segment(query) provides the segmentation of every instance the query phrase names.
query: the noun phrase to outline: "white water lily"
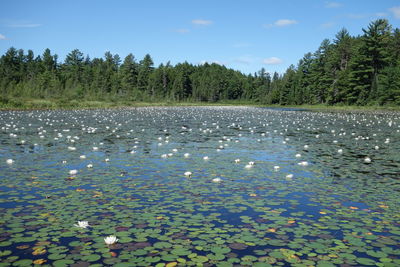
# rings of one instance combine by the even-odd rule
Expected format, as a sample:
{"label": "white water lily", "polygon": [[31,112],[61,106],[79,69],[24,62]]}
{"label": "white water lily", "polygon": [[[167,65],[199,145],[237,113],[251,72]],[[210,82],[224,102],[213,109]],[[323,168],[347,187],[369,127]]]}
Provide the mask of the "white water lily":
{"label": "white water lily", "polygon": [[364,160],[365,163],[371,163],[372,160],[368,157],[367,156]]}
{"label": "white water lily", "polygon": [[75,175],[79,172],[75,169],[74,170],[70,170],[69,173],[71,175]]}
{"label": "white water lily", "polygon": [[288,179],[292,179],[293,178],[293,174],[289,174],[285,177]]}
{"label": "white water lily", "polygon": [[213,181],[211,182],[218,183],[222,181],[222,179],[220,178],[215,178],[211,180]]}
{"label": "white water lily", "polygon": [[248,164],[244,167],[247,169],[249,169],[253,167],[255,165],[250,164]]}
{"label": "white water lily", "polygon": [[192,176],[192,172],[188,171],[184,173],[185,176],[190,177]]}
{"label": "white water lily", "polygon": [[8,159],[7,158],[6,163],[10,165],[14,163],[14,160],[12,159]]}
{"label": "white water lily", "polygon": [[240,163],[240,159],[235,159],[235,163]]}
{"label": "white water lily", "polygon": [[277,171],[279,171],[280,167],[281,166],[274,166],[274,170]]}
{"label": "white water lily", "polygon": [[184,156],[186,158],[187,158],[191,155],[189,153],[185,153]]}
{"label": "white water lily", "polygon": [[90,226],[88,222],[89,221],[78,221],[76,225],[75,223],[74,226],[81,228],[86,228]]}
{"label": "white water lily", "polygon": [[342,149],[338,149],[338,153],[341,154],[343,153],[343,150]]}
{"label": "white water lily", "polygon": [[108,235],[105,239],[104,237],[104,240],[107,245],[111,245],[117,242],[118,242],[119,239],[115,236],[113,235],[109,236]]}
{"label": "white water lily", "polygon": [[204,160],[208,160],[210,158],[208,156],[204,156],[203,159]]}
{"label": "white water lily", "polygon": [[301,161],[303,162],[299,162],[298,165],[303,166],[308,166],[308,162],[306,161]]}

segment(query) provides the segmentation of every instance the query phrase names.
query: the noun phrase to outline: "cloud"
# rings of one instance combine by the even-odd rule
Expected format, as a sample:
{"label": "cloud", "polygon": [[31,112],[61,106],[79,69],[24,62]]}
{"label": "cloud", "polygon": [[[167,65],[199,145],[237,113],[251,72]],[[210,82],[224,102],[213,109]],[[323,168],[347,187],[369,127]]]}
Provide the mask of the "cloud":
{"label": "cloud", "polygon": [[277,65],[283,63],[283,60],[277,57],[269,57],[271,58],[267,58],[263,60],[263,63],[267,65]]}
{"label": "cloud", "polygon": [[190,31],[190,30],[183,28],[181,29],[176,29],[175,32],[183,34],[189,33]]}
{"label": "cloud", "polygon": [[211,25],[213,22],[211,20],[195,19],[193,21],[192,19],[192,24],[206,26]]}
{"label": "cloud", "polygon": [[400,19],[400,6],[396,6],[398,7],[393,7],[389,9],[390,13],[391,11],[392,13],[396,19]]}
{"label": "cloud", "polygon": [[263,26],[267,28],[276,27],[283,27],[299,23],[295,20],[285,19],[280,19],[276,21],[272,24],[268,24]]}
{"label": "cloud", "polygon": [[17,28],[32,28],[41,26],[41,24],[27,23],[18,23],[14,24],[9,24],[8,27]]}
{"label": "cloud", "polygon": [[326,2],[325,7],[328,8],[338,8],[342,6],[343,4],[336,2]]}
{"label": "cloud", "polygon": [[352,13],[354,14],[349,14],[346,16],[350,19],[362,19],[368,17],[368,15],[366,14],[356,14]]}
{"label": "cloud", "polygon": [[321,24],[321,27],[325,29],[333,27],[335,24],[334,22],[326,22],[328,23]]}
{"label": "cloud", "polygon": [[5,36],[1,34],[0,35],[0,40],[4,40],[7,39],[6,36]]}
{"label": "cloud", "polygon": [[386,17],[387,15],[387,13],[383,12],[382,12],[375,13],[375,16],[378,17]]}
{"label": "cloud", "polygon": [[239,57],[234,59],[233,62],[237,63],[242,64],[248,65],[254,62],[254,58],[250,56],[241,56]]}

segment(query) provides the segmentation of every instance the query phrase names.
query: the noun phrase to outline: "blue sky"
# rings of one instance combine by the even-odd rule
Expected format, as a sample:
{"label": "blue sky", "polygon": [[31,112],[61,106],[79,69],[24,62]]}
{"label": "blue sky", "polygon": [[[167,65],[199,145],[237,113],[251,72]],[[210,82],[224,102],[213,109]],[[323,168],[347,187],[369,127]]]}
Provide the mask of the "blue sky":
{"label": "blue sky", "polygon": [[215,62],[246,73],[254,73],[263,67],[268,71],[284,72],[290,64],[297,64],[298,60],[307,52],[314,52],[325,38],[332,39],[339,30],[344,27],[353,35],[363,34],[361,28],[366,28],[371,21],[380,18],[386,18],[395,27],[400,27],[400,0],[364,0],[330,1],[304,0],[246,0],[213,0],[156,0],[138,1],[68,0],[64,1],[46,0],[0,0],[0,53],[4,54],[11,46],[26,50],[31,49],[37,54],[41,54],[46,47],[57,54],[62,62],[69,52],[76,48],[92,57],[102,57],[106,51],[119,54],[122,59],[129,53],[133,53],[138,61],[147,53],[151,55],[156,65],[169,61],[173,64],[185,61],[195,64],[206,62]]}

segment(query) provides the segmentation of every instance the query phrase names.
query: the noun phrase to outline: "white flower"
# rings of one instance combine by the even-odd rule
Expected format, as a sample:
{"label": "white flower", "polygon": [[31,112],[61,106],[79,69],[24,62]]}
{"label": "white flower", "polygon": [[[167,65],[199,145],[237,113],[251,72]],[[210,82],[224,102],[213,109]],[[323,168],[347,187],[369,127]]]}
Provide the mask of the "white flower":
{"label": "white flower", "polygon": [[296,154],[295,156],[296,158],[300,158],[301,156],[301,154]]}
{"label": "white flower", "polygon": [[112,235],[110,236],[109,236],[105,238],[104,239],[104,240],[107,245],[111,245],[117,242],[119,239],[117,239],[117,237]]}
{"label": "white flower", "polygon": [[274,170],[277,171],[279,171],[280,167],[278,166],[274,166]]}
{"label": "white flower", "polygon": [[340,148],[338,151],[339,154],[342,154],[343,152],[342,148],[341,150]]}
{"label": "white flower", "polygon": [[306,161],[301,161],[303,162],[299,162],[298,165],[303,166],[308,166],[308,162]]}
{"label": "white flower", "polygon": [[184,156],[186,158],[187,158],[191,155],[189,153],[185,153]]}
{"label": "white flower", "polygon": [[82,228],[86,228],[90,226],[88,222],[89,221],[78,221],[78,223],[76,224],[74,224],[74,226]]}
{"label": "white flower", "polygon": [[208,156],[204,156],[203,159],[204,160],[208,160],[210,158]]}
{"label": "white flower", "polygon": [[184,173],[185,176],[190,177],[192,176],[192,172],[188,171]]}
{"label": "white flower", "polygon": [[79,172],[75,169],[74,170],[70,170],[69,173],[71,175],[75,175]]}
{"label": "white flower", "polygon": [[248,164],[244,167],[247,169],[249,169],[253,167],[255,165]]}
{"label": "white flower", "polygon": [[8,159],[7,158],[6,163],[10,165],[14,163],[14,160],[12,159]]}
{"label": "white flower", "polygon": [[235,159],[235,163],[240,163],[240,159]]}
{"label": "white flower", "polygon": [[93,164],[89,164],[88,163],[87,168],[93,168]]}
{"label": "white flower", "polygon": [[367,156],[364,160],[365,163],[371,163],[371,159],[368,157]]}
{"label": "white flower", "polygon": [[212,182],[218,183],[222,181],[222,179],[220,178],[215,178],[211,180],[213,181]]}
{"label": "white flower", "polygon": [[285,177],[288,179],[292,179],[293,178],[293,174],[289,174]]}

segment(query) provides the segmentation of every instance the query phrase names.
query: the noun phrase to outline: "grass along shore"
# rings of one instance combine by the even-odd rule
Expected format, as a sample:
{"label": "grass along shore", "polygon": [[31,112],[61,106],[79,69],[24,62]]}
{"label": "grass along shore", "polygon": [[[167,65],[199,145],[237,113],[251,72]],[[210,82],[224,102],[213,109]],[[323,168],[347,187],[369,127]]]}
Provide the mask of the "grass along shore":
{"label": "grass along shore", "polygon": [[317,111],[373,111],[377,110],[400,111],[400,106],[378,106],[376,105],[370,106],[326,105],[321,104],[313,105],[272,105],[264,104],[243,100],[238,100],[214,102],[184,101],[186,102],[162,101],[125,101],[121,100],[117,101],[72,100],[70,101],[55,99],[33,99],[14,98],[10,99],[0,99],[0,110],[32,110],[55,109],[90,109],[111,108],[134,107],[159,106],[248,106],[259,107],[282,108],[294,108],[307,109]]}

